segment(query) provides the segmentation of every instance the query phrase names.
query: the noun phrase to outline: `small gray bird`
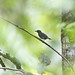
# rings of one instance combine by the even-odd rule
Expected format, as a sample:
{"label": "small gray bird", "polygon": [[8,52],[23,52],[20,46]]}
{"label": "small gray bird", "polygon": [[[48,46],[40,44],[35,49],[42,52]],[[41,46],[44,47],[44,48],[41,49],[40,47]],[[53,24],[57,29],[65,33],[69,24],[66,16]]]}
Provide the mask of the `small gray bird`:
{"label": "small gray bird", "polygon": [[39,37],[42,39],[46,40],[47,39],[51,40],[51,38],[50,38],[45,34],[40,31],[41,30],[37,30],[34,32],[37,32]]}

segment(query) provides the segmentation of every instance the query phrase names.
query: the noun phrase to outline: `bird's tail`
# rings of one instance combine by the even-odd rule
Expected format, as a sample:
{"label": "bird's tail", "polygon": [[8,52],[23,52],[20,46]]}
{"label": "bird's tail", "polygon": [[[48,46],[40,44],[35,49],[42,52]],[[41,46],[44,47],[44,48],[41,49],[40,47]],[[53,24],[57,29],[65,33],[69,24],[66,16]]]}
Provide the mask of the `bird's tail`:
{"label": "bird's tail", "polygon": [[49,38],[47,39],[51,40],[53,39]]}

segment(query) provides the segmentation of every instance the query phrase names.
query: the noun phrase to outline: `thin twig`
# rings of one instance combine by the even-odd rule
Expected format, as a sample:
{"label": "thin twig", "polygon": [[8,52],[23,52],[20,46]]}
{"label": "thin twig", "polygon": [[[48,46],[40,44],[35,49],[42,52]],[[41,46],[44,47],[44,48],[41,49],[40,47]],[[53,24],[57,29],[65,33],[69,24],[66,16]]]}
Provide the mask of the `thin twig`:
{"label": "thin twig", "polygon": [[0,67],[0,69],[5,69],[14,71],[18,71],[22,73],[24,74],[22,75],[38,75],[36,74],[35,74],[25,71],[22,69],[18,69],[6,67]]}
{"label": "thin twig", "polygon": [[0,67],[0,69],[5,69],[15,71],[19,71],[23,73],[25,72],[27,72],[21,69],[10,68],[6,67]]}

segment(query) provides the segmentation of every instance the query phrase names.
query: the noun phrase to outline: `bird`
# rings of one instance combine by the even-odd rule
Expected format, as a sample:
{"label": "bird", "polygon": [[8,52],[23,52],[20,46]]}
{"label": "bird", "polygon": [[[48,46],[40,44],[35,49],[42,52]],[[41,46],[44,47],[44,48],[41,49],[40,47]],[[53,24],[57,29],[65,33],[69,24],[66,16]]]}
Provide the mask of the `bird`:
{"label": "bird", "polygon": [[37,32],[39,37],[42,39],[47,40],[45,39],[53,40],[47,36],[47,35],[42,32],[40,31],[42,30],[37,30],[34,32]]}

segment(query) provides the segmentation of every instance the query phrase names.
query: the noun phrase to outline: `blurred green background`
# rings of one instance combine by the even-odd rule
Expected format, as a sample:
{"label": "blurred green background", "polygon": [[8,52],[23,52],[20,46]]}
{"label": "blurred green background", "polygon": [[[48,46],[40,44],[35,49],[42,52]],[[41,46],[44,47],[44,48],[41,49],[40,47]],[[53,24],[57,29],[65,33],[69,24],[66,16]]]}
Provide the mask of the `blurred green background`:
{"label": "blurred green background", "polygon": [[[61,29],[60,31],[61,14],[61,0],[0,0],[0,16],[20,26],[24,28],[36,36],[38,36],[36,32],[34,31],[38,29],[45,33],[50,37],[53,39],[51,41],[46,39],[46,42],[61,53],[61,48],[60,35]],[[15,56],[20,62],[21,63],[24,70],[33,73],[38,74],[37,69],[38,64],[39,62],[38,57],[39,57],[41,52],[46,54],[50,57],[51,63],[50,65],[45,68],[46,73],[43,75],[61,75],[62,70],[61,63],[61,57],[56,53],[45,45],[43,44],[39,41],[27,33],[17,28],[11,24],[1,19],[0,20],[0,49],[5,52],[8,52],[11,56]],[[12,75],[17,73],[12,71],[7,71],[5,72],[2,70],[0,70],[0,75]],[[3,58],[5,60],[3,60],[7,66],[7,67],[14,68],[16,67],[9,61]]]}

